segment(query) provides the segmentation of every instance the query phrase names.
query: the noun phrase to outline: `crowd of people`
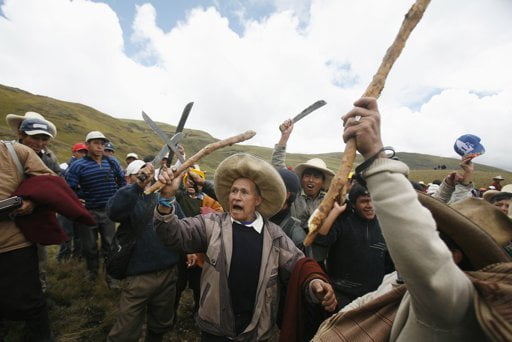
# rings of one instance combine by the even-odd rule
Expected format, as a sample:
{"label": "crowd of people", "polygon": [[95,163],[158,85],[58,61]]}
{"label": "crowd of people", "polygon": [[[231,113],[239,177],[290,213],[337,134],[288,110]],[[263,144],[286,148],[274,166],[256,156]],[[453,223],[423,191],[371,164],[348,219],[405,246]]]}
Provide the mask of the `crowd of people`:
{"label": "crowd of people", "polygon": [[[502,186],[503,177],[495,176],[491,185],[480,189],[473,184],[474,166],[471,157],[462,157],[460,169],[428,184],[409,181],[407,165],[387,156],[380,135],[380,115],[375,98],[362,98],[354,103],[354,109],[342,117],[345,141],[356,137],[357,149],[366,161],[347,179],[346,198],[339,198],[327,215],[312,246],[303,244],[309,230],[309,220],[324,198],[335,173],[318,157],[292,167],[286,164],[286,145],[293,131],[293,120],[287,120],[279,126],[281,134],[269,162],[244,152],[229,156],[217,166],[212,182],[197,164],[178,174],[165,158],[156,166],[151,155],[140,159],[136,153],[127,153],[124,169],[115,155],[115,145],[100,131],[91,131],[71,148],[72,157],[61,165],[47,144],[58,134],[55,125],[36,112],[5,117],[17,140],[0,142],[0,159],[5,172],[0,184],[0,200],[21,196],[22,202],[0,213],[0,325],[7,320],[24,320],[27,341],[54,341],[46,298],[46,244],[60,244],[56,258],[61,263],[73,258],[85,261],[85,280],[92,283],[104,278],[100,265],[105,265],[105,281],[110,288],[120,288],[121,293],[116,322],[108,334],[107,341],[138,341],[143,335],[147,341],[162,341],[165,334],[174,328],[182,291],[188,286],[193,291],[195,323],[201,333],[201,341],[271,341],[278,331],[280,341],[459,341],[512,341],[512,184]],[[163,185],[158,192],[147,192],[157,180]],[[36,189],[43,181],[44,191]]]}

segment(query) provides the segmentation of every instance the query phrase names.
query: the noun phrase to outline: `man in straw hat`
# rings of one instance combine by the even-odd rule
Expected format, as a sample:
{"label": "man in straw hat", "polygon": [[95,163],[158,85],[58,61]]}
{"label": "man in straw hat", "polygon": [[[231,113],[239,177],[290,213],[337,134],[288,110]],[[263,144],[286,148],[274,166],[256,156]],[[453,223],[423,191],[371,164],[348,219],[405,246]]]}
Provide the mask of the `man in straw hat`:
{"label": "man in straw hat", "polygon": [[[459,207],[453,208],[427,195],[415,193],[407,179],[408,167],[399,161],[385,159],[380,134],[380,117],[375,98],[362,98],[355,102],[355,108],[343,117],[345,140],[357,136],[357,148],[367,162],[366,167],[358,173],[366,182],[372,197],[386,242],[401,278],[396,278],[396,273],[386,276],[382,285],[374,292],[358,299],[324,322],[313,341],[327,341],[342,336],[344,340],[441,341],[485,341],[491,333],[496,340],[504,341],[512,339],[510,325],[505,319],[510,319],[510,294],[504,293],[503,281],[512,281],[510,259],[501,246],[512,238],[512,223],[510,219],[484,201],[471,198],[455,204]],[[456,263],[473,270],[489,267],[481,272],[465,273]],[[493,272],[504,271],[497,282]],[[482,273],[487,280],[477,280]],[[438,228],[447,243],[440,239]]]}
{"label": "man in straw hat", "polygon": [[[179,177],[173,179],[172,171],[162,172],[158,179],[166,185],[161,191],[161,198],[155,213],[155,230],[166,246],[182,248],[187,253],[202,252],[207,254],[201,278],[201,299],[197,317],[197,323],[202,332],[202,341],[265,341],[271,338],[278,310],[280,289],[287,281],[296,262],[303,258],[303,254],[276,224],[267,220],[281,209],[285,200],[286,189],[280,176],[270,164],[254,156],[241,153],[230,156],[220,163],[214,175],[216,192],[219,202],[229,212],[220,214],[216,213],[179,220],[173,213],[172,203],[180,182]],[[328,311],[334,310],[336,302],[332,288],[328,283],[313,275],[304,282],[304,292],[308,301],[320,303]]]}
{"label": "man in straw hat", "polygon": [[502,188],[501,182],[505,179],[500,175],[496,175],[498,176],[493,177],[493,181],[490,186],[493,186],[495,190],[496,190],[500,191]]}
{"label": "man in straw hat", "polygon": [[[36,152],[46,166],[58,175],[62,175],[62,170],[54,153],[48,149],[48,145],[52,139],[56,137],[57,133],[57,129],[53,123],[45,119],[41,114],[34,112],[27,112],[23,115],[9,114],[5,117],[8,125],[17,136],[18,142],[29,147]],[[43,290],[46,291],[47,283],[46,279],[47,261],[48,257],[46,247],[38,244],[39,268],[40,278]]]}
{"label": "man in straw hat", "polygon": [[8,114],[6,117],[7,124],[16,135],[19,142],[33,149],[36,153],[53,172],[60,175],[62,172],[56,157],[54,153],[48,149],[48,145],[51,140],[57,136],[57,130],[54,124],[44,118],[41,114],[34,112],[26,112],[25,115]]}
{"label": "man in straw hat", "polygon": [[509,216],[509,210],[511,206],[510,205],[512,201],[512,184],[508,184],[503,187],[501,191],[495,190],[487,190],[483,195],[484,200],[488,201],[488,202],[497,207],[503,212]]}
{"label": "man in straw hat", "polygon": [[[314,158],[298,165],[293,169],[300,179],[301,187],[301,191],[291,205],[291,215],[299,219],[304,230],[308,233],[308,222],[309,218],[322,201],[332,179],[334,175],[333,171],[327,168],[326,164],[321,158]],[[272,156],[272,164],[277,168],[286,168],[285,160],[286,156],[286,145],[293,129],[293,121],[289,119],[284,122],[280,125],[281,135],[279,142],[275,145]],[[312,255],[307,255],[318,261],[323,261],[327,255],[327,248],[315,244],[312,248]]]}

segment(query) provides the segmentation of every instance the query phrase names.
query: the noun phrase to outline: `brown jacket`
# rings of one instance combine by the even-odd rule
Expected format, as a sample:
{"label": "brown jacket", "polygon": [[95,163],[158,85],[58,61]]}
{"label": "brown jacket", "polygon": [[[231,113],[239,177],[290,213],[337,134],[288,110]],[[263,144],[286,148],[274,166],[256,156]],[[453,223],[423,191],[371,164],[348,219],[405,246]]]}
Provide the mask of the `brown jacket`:
{"label": "brown jacket", "polygon": [[[22,181],[15,163],[5,145],[2,141],[0,144],[0,171],[2,175],[0,178],[0,199],[6,199],[12,195]],[[32,243],[27,241],[24,236],[12,220],[4,220],[0,222],[0,254],[28,246]],[[18,143],[14,143],[14,147],[26,175],[33,175],[54,174],[51,170],[47,168],[37,154],[30,148]]]}
{"label": "brown jacket", "polygon": [[234,314],[232,309],[228,283],[232,251],[232,222],[229,213],[201,215],[180,220],[174,215],[161,215],[155,210],[155,228],[158,236],[167,245],[181,248],[187,253],[202,252],[206,254],[206,258],[201,277],[201,293],[200,306],[198,311],[197,322],[200,329],[214,335],[230,337],[235,341],[254,341],[270,339],[276,321],[279,302],[279,292],[281,286],[286,286],[295,262],[305,256],[277,225],[265,220],[262,232],[263,236],[262,262],[257,290],[257,297],[252,320],[244,332],[237,336],[235,335]]}

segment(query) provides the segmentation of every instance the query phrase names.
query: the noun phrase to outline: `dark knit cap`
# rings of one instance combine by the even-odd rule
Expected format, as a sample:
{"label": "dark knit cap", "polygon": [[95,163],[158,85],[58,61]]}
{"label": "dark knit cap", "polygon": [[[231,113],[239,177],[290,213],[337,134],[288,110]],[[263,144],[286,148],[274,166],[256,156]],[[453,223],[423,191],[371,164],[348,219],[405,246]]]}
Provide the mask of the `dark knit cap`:
{"label": "dark knit cap", "polygon": [[296,196],[300,191],[300,182],[298,177],[295,172],[291,171],[286,168],[281,168],[277,170],[284,182],[285,183],[286,191],[291,193],[292,194],[290,198],[289,203],[291,203],[295,200]]}
{"label": "dark knit cap", "polygon": [[357,199],[361,196],[370,196],[370,194],[366,188],[359,184],[354,184],[349,193],[349,201],[354,204],[356,203]]}

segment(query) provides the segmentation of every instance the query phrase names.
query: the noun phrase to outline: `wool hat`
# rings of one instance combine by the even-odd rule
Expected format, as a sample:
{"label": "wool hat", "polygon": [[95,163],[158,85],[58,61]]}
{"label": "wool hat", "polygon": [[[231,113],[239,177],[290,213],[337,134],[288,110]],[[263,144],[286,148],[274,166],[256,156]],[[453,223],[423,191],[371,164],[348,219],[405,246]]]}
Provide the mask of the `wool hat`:
{"label": "wool hat", "polygon": [[30,118],[34,118],[46,121],[49,127],[51,135],[55,138],[57,134],[57,130],[54,124],[44,118],[41,114],[34,112],[26,112],[24,116],[13,114],[7,114],[6,119],[7,124],[16,135],[23,120]]}
{"label": "wool hat", "polygon": [[81,150],[85,150],[88,151],[88,150],[87,146],[83,143],[79,142],[80,143],[76,143],[72,148],[72,152],[76,152]]}
{"label": "wool hat", "polygon": [[296,196],[300,191],[301,185],[300,186],[300,181],[296,173],[287,169],[288,168],[281,168],[277,170],[281,177],[285,185],[286,189],[286,191],[291,193],[290,199],[289,202],[291,203],[295,200]]}
{"label": "wool hat", "polygon": [[105,150],[115,151],[115,147],[114,144],[109,141],[109,142],[106,143],[104,149]]}
{"label": "wool hat", "polygon": [[187,170],[189,171],[185,173],[182,181],[185,186],[188,178],[188,172],[190,172],[194,173],[198,175],[203,179],[205,179],[205,172],[199,169],[199,167],[195,168],[192,168],[192,167]]}
{"label": "wool hat", "polygon": [[370,194],[366,188],[359,184],[354,184],[349,193],[349,201],[354,205],[359,197],[364,196],[370,196]]}
{"label": "wool hat", "polygon": [[125,159],[133,158],[135,159],[139,159],[138,155],[135,153],[132,152],[127,154]]}
{"label": "wool hat", "polygon": [[301,178],[303,173],[306,169],[311,168],[316,169],[322,173],[323,173],[325,179],[324,182],[324,189],[328,188],[335,174],[332,170],[328,169],[326,163],[322,159],[318,158],[314,158],[309,160],[304,163],[298,164],[294,169],[297,175]]}
{"label": "wool hat", "polygon": [[85,139],[86,142],[89,142],[90,140],[97,139],[102,139],[106,142],[110,142],[109,141],[104,135],[104,134],[98,131],[92,131],[88,133]]}
{"label": "wool hat", "polygon": [[31,136],[41,134],[46,135],[53,138],[50,126],[46,120],[35,118],[29,118],[22,121],[18,131],[24,132],[26,134]]}
{"label": "wool hat", "polygon": [[131,176],[129,175],[137,174],[140,170],[146,163],[144,161],[140,160],[135,160],[128,165],[126,169],[126,176]]}
{"label": "wool hat", "polygon": [[447,235],[460,247],[475,269],[480,269],[488,265],[500,262],[510,262],[511,260],[503,248],[512,240],[512,220],[504,214],[497,208],[485,201],[475,198],[470,198],[457,202],[450,206],[441,201],[418,191],[418,198],[422,205],[430,210],[439,230]]}
{"label": "wool hat", "polygon": [[223,208],[229,209],[229,196],[233,182],[240,178],[247,178],[251,180],[256,184],[260,191],[262,202],[256,209],[264,218],[269,218],[281,210],[286,198],[286,190],[285,185],[281,177],[274,167],[267,162],[255,156],[244,153],[237,153],[223,160],[217,167],[214,177],[215,191],[218,198],[219,202]]}

